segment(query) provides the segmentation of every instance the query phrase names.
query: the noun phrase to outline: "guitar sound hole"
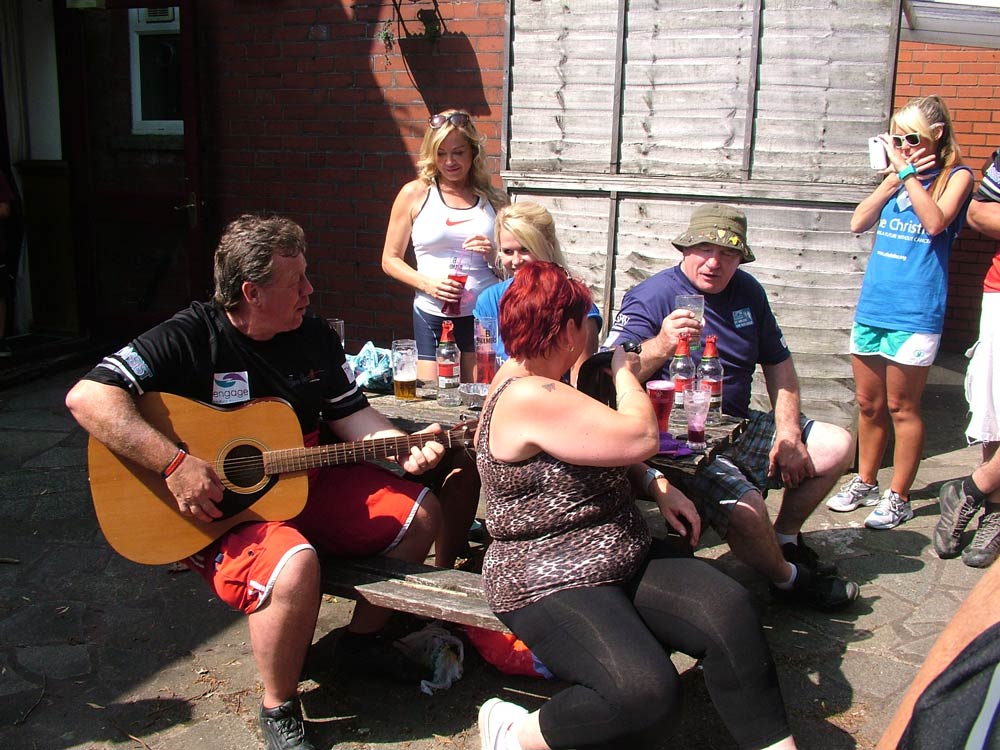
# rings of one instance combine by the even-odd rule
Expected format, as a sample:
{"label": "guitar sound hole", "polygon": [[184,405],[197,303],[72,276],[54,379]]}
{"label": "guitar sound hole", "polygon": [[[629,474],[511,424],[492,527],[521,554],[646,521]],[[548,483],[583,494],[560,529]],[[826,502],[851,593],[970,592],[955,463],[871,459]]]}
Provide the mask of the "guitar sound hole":
{"label": "guitar sound hole", "polygon": [[225,458],[223,464],[223,470],[226,478],[234,488],[251,488],[258,484],[264,477],[262,454],[260,450],[248,445],[244,445],[235,448]]}

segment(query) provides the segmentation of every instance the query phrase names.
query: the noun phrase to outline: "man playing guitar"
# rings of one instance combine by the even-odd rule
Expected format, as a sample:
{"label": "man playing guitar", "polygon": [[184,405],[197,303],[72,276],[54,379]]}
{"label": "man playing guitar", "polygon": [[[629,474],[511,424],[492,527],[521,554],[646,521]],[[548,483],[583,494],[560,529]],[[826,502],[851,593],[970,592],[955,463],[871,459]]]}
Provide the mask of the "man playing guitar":
{"label": "man playing guitar", "polygon": [[[221,407],[235,407],[257,398],[278,397],[292,404],[306,445],[316,445],[322,420],[339,440],[355,441],[404,435],[370,405],[354,380],[339,339],[320,318],[307,312],[312,287],[306,275],[306,245],[302,228],[284,217],[243,215],[228,225],[215,252],[215,290],[212,302],[197,302],[107,357],[72,388],[65,402],[79,423],[111,451],[166,485],[181,517],[204,529],[225,515],[219,506],[225,488],[211,457],[185,452],[185,443],[163,433],[140,410],[142,394],[158,390]],[[269,750],[313,749],[305,734],[296,692],[317,619],[320,600],[320,553],[350,556],[381,554],[411,562],[424,561],[439,525],[439,500],[425,488],[366,463],[310,470],[305,510],[289,520],[253,521],[234,526],[184,562],[201,575],[223,601],[247,614],[253,653],[265,689],[259,719]],[[390,613],[359,601],[340,645],[370,661]],[[417,475],[438,464],[445,449],[435,438],[396,458],[403,470]]]}

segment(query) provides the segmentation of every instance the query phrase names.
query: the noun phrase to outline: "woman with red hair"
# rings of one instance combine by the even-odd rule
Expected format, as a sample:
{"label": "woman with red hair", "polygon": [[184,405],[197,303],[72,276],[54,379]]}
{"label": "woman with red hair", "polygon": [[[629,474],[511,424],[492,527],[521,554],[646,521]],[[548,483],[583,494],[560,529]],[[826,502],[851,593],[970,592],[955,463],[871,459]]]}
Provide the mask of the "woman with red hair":
{"label": "woman with red hair", "polygon": [[708,689],[719,712],[741,748],[795,748],[786,719],[774,665],[746,590],[704,561],[680,554],[653,539],[632,498],[649,494],[675,529],[690,525],[689,541],[697,543],[698,515],[690,500],[640,463],[658,450],[658,431],[653,409],[638,379],[639,357],[616,348],[610,365],[617,394],[617,411],[559,381],[586,342],[586,317],[592,303],[588,289],[555,264],[536,260],[520,269],[500,304],[500,331],[510,355],[491,384],[477,434],[477,460],[487,499],[486,525],[493,539],[483,563],[484,595],[496,614],[555,676],[571,684],[534,712],[494,697],[480,708],[479,724],[483,750],[581,748],[604,743],[650,727],[678,709],[680,682],[669,655],[675,649],[701,660]]}

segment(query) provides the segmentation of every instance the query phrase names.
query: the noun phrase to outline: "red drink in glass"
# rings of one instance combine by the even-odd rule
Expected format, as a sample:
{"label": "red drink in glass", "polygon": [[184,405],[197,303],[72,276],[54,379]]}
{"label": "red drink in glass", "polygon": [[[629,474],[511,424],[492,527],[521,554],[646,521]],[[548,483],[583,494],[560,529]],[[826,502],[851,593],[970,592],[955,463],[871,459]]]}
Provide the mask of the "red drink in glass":
{"label": "red drink in glass", "polygon": [[703,426],[701,429],[690,427],[688,429],[688,442],[694,444],[705,445],[705,430]]}
{"label": "red drink in glass", "polygon": [[[446,302],[442,307],[442,314],[446,316],[457,316],[461,314],[461,300],[453,302]],[[469,275],[462,273],[450,273],[448,278],[459,283],[464,288]]]}
{"label": "red drink in glass", "polygon": [[669,421],[674,401],[675,386],[673,382],[668,380],[654,380],[646,383],[646,389],[657,418],[658,428],[661,436],[669,432]]}
{"label": "red drink in glass", "polygon": [[496,374],[497,368],[497,364],[495,350],[491,347],[486,347],[478,344],[476,354],[476,382],[481,383],[491,383]]}

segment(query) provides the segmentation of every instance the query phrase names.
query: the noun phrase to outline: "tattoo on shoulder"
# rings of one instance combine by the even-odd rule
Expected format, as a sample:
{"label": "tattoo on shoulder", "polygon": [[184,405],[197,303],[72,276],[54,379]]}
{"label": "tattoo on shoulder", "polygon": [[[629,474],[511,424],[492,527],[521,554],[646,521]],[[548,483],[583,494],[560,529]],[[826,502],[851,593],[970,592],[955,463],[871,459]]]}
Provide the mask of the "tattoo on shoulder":
{"label": "tattoo on shoulder", "polygon": [[555,390],[555,384],[553,383],[548,383],[542,386],[544,390],[550,391],[550,392]]}

